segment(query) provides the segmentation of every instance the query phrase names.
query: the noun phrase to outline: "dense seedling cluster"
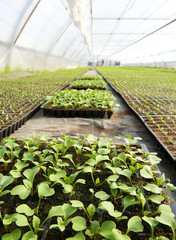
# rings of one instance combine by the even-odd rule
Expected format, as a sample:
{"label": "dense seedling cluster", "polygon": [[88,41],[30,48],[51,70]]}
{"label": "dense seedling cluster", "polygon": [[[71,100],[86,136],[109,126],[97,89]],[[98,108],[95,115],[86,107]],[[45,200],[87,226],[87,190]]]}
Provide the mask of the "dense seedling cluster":
{"label": "dense seedling cluster", "polygon": [[87,68],[78,68],[73,70],[74,69],[65,70],[61,69],[57,71],[53,72],[46,72],[46,71],[31,76],[23,77],[15,79],[2,79],[0,82],[0,130],[12,124],[19,119],[31,111],[37,106],[41,104],[46,96],[51,93],[57,91],[62,87],[69,83],[72,80],[87,70]]}
{"label": "dense seedling cluster", "polygon": [[49,96],[45,99],[47,100],[45,104],[44,103],[44,107],[48,108],[59,109],[85,109],[83,110],[89,109],[108,110],[113,110],[114,102],[115,99],[113,95],[107,91],[94,89],[93,91],[92,89],[82,90],[71,89],[71,90],[65,89],[67,90],[62,90],[55,93],[51,96]]}
{"label": "dense seedling cluster", "polygon": [[102,76],[100,75],[82,75],[84,76],[80,76],[76,79],[81,80],[102,80]]}
{"label": "dense seedling cluster", "polygon": [[106,88],[106,84],[104,80],[76,80],[71,83],[71,88],[81,89],[85,89],[89,88],[94,89],[104,89]]}
{"label": "dense seedling cluster", "polygon": [[0,174],[0,233],[2,240],[13,239],[11,240],[47,239],[86,240],[84,239],[135,240],[175,240],[175,224],[174,215],[168,203],[168,192],[176,189],[163,174],[159,176],[156,166],[161,160],[153,153],[144,153],[139,145],[134,145],[139,138],[133,138],[128,134],[124,139],[127,145],[117,145],[115,142],[116,139],[96,138],[92,135],[88,135],[83,139],[64,135],[57,138],[36,137],[22,140],[18,140],[13,138],[5,138],[0,148],[0,159],[1,163]]}
{"label": "dense seedling cluster", "polygon": [[108,68],[98,67],[97,70],[101,72],[112,84],[119,92],[121,92],[132,108],[141,116],[143,120],[151,129],[160,140],[168,149],[175,158],[176,156],[176,135],[175,137],[176,127],[176,74],[174,70],[164,69],[128,68]]}

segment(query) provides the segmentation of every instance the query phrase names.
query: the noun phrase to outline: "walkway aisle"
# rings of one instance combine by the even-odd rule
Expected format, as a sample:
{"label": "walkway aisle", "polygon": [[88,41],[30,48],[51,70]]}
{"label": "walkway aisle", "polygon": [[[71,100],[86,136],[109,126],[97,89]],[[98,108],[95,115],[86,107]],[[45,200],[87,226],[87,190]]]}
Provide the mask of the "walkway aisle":
{"label": "walkway aisle", "polygon": [[[116,99],[116,103],[120,104],[118,110],[115,110],[111,118],[112,119],[80,118],[55,118],[49,115],[47,116],[43,116],[42,109],[38,111],[33,118],[28,121],[19,129],[15,133],[10,136],[13,137],[32,137],[33,133],[37,135],[37,136],[42,135],[53,137],[57,137],[64,133],[64,134],[73,135],[81,137],[89,134],[93,134],[98,137],[103,137],[112,138],[115,136],[124,137],[124,134],[129,134],[133,136],[133,137],[137,136],[142,138],[143,140],[138,143],[141,144],[145,144],[149,151],[150,152],[157,152],[160,157],[160,152],[150,135],[142,124],[129,108],[126,104],[116,93],[109,85],[106,90],[112,92]],[[163,160],[159,167],[161,172],[165,172],[166,177],[171,179],[172,183],[176,185],[176,181],[175,176],[176,172],[170,164],[169,165],[167,159],[163,159]],[[95,75],[98,73],[94,70],[90,70],[84,75]],[[120,139],[119,142],[123,142]]]}

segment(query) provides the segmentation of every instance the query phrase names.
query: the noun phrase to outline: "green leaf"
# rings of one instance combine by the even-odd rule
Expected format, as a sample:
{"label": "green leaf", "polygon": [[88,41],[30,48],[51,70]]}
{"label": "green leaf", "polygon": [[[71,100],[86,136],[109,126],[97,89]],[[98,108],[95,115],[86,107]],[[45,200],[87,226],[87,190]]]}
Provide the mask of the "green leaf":
{"label": "green leaf", "polygon": [[27,219],[26,216],[25,216],[21,214],[16,214],[15,217],[16,221],[15,221],[17,226],[21,227],[26,226],[30,225],[29,224]]}
{"label": "green leaf", "polygon": [[122,169],[118,167],[112,167],[111,164],[105,162],[104,164],[104,168],[106,168],[110,169],[113,173],[115,175],[119,175],[122,171]]}
{"label": "green leaf", "polygon": [[51,174],[49,177],[50,180],[54,182],[56,182],[65,176],[66,176],[66,172],[62,170],[60,170],[55,174]]}
{"label": "green leaf", "polygon": [[9,233],[6,234],[2,236],[2,240],[19,240],[21,235],[21,230],[19,229],[15,229],[13,232]]}
{"label": "green leaf", "polygon": [[75,181],[77,182],[75,183],[79,183],[84,184],[86,183],[85,179],[79,179]]}
{"label": "green leaf", "polygon": [[132,171],[128,169],[124,169],[120,174],[120,175],[126,176],[129,180],[132,174]]}
{"label": "green leaf", "polygon": [[37,240],[38,238],[38,237],[33,231],[29,231],[27,232],[23,235],[22,240]]}
{"label": "green leaf", "polygon": [[109,153],[111,151],[105,148],[99,148],[98,151],[99,154],[104,155]]}
{"label": "green leaf", "polygon": [[92,218],[95,213],[96,209],[94,205],[92,204],[91,204],[87,207],[87,211],[89,215],[89,218],[92,219]]}
{"label": "green leaf", "polygon": [[167,183],[167,190],[170,191],[175,191],[176,189],[176,188],[173,184],[169,183]]}
{"label": "green leaf", "polygon": [[110,215],[116,218],[120,217],[122,214],[123,213],[114,210],[114,205],[109,201],[104,201],[100,203],[98,208],[102,208],[103,210],[108,211],[109,215]]}
{"label": "green leaf", "polygon": [[[156,240],[170,240],[166,237],[162,236],[158,237],[157,236]],[[154,239],[150,239],[148,240],[152,240]]]}
{"label": "green leaf", "polygon": [[94,159],[90,159],[86,161],[85,164],[87,164],[91,166],[93,166],[97,163]]}
{"label": "green leaf", "polygon": [[108,160],[110,158],[108,156],[98,155],[96,157],[96,162],[98,163],[102,161]]}
{"label": "green leaf", "polygon": [[123,212],[127,209],[125,208],[129,208],[128,207],[133,205],[141,203],[139,202],[141,201],[137,201],[136,202],[135,197],[128,195],[124,197],[124,207]]}
{"label": "green leaf", "polygon": [[122,154],[121,152],[118,156],[118,160],[122,161],[122,162],[126,163],[126,154],[122,152]]}
{"label": "green leaf", "polygon": [[153,165],[151,166],[154,166],[160,163],[161,161],[161,159],[155,155],[153,154],[149,154],[148,156],[148,160],[149,159],[151,164]]}
{"label": "green leaf", "polygon": [[57,224],[52,224],[50,227],[50,229],[56,228],[60,227],[59,228],[62,233],[65,229],[65,225],[64,221],[61,217],[57,217]]}
{"label": "green leaf", "polygon": [[130,218],[128,222],[128,227],[127,231],[126,235],[127,234],[131,231],[136,232],[142,232],[144,227],[142,224],[141,218],[138,217],[138,216],[134,216]]}
{"label": "green leaf", "polygon": [[172,217],[176,216],[174,215],[170,206],[165,204],[161,204],[155,214],[158,213],[165,213],[165,212],[171,216]]}
{"label": "green leaf", "polygon": [[145,206],[146,202],[146,200],[143,193],[141,191],[137,197],[139,201],[140,199],[140,203],[141,201],[143,208]]}
{"label": "green leaf", "polygon": [[33,162],[34,160],[34,154],[33,153],[25,152],[23,155],[23,156],[22,160],[26,161],[30,160],[29,161]]}
{"label": "green leaf", "polygon": [[72,205],[72,206],[78,208],[79,207],[84,208],[84,206],[82,202],[77,200],[72,200],[70,201]]}
{"label": "green leaf", "polygon": [[34,214],[32,222],[33,226],[34,230],[35,229],[39,228],[40,224],[40,219],[36,216]]}
{"label": "green leaf", "polygon": [[116,228],[116,224],[112,221],[106,221],[102,223],[101,228],[99,232],[100,235],[106,238],[110,238],[108,237],[111,236],[112,230]]}
{"label": "green leaf", "polygon": [[148,183],[147,185],[143,186],[144,189],[153,193],[160,194],[162,192],[162,188],[160,188],[156,185],[154,184],[150,184]]}
{"label": "green leaf", "polygon": [[46,197],[54,195],[55,191],[54,189],[49,188],[49,184],[45,182],[43,182],[39,184],[38,187],[38,194],[40,198],[42,197]]}
{"label": "green leaf", "polygon": [[155,203],[157,204],[161,204],[161,201],[165,200],[164,199],[164,197],[160,195],[152,195],[147,199],[150,200]]}
{"label": "green leaf", "polygon": [[121,233],[122,232],[117,229],[113,229],[112,232],[112,233],[109,238],[111,240],[128,240],[132,239],[130,238],[126,235],[124,235]]}
{"label": "green leaf", "polygon": [[65,143],[64,143],[67,149],[70,147],[75,145],[75,141],[68,138],[66,140],[65,138]]}
{"label": "green leaf", "polygon": [[107,200],[110,196],[110,195],[103,191],[100,191],[95,193],[95,197],[98,198],[103,201],[103,200]]}
{"label": "green leaf", "polygon": [[3,189],[12,183],[14,180],[12,176],[7,176],[5,175],[1,177],[0,182],[0,188],[4,188]]}
{"label": "green leaf", "polygon": [[113,182],[117,181],[117,180],[119,177],[119,175],[111,175],[106,179],[107,183],[108,181]]}
{"label": "green leaf", "polygon": [[153,173],[152,170],[150,166],[144,165],[144,166],[140,171],[140,175],[145,178],[150,179],[154,178],[153,177]]}
{"label": "green leaf", "polygon": [[97,186],[100,182],[100,179],[98,178],[96,178],[95,183]]}
{"label": "green leaf", "polygon": [[65,220],[71,216],[76,210],[76,207],[74,207],[69,204],[63,204],[62,209],[63,215]]}
{"label": "green leaf", "polygon": [[99,229],[100,225],[99,227],[99,222],[95,220],[91,223],[90,229],[93,236],[94,235],[98,233]]}
{"label": "green leaf", "polygon": [[85,218],[81,217],[82,216],[77,216],[73,218],[72,217],[71,221],[73,224],[72,228],[74,229],[72,230],[78,231],[82,231],[82,230],[86,229],[86,222]]}
{"label": "green leaf", "polygon": [[28,216],[32,216],[34,214],[34,210],[33,210],[26,204],[23,204],[19,205],[16,209],[16,211],[19,213],[23,213],[27,215]]}
{"label": "green leaf", "polygon": [[32,184],[34,179],[34,178],[37,173],[39,172],[40,168],[37,166],[33,167],[32,169],[28,169],[23,172],[23,174]]}
{"label": "green leaf", "polygon": [[15,164],[16,169],[19,171],[21,171],[21,170],[29,165],[28,163],[25,163],[19,160],[17,160],[17,162]]}
{"label": "green leaf", "polygon": [[25,186],[28,190],[31,190],[32,188],[32,184],[29,180],[25,179],[24,178],[23,182]]}
{"label": "green leaf", "polygon": [[18,170],[12,170],[8,173],[11,173],[9,174],[13,176],[12,177],[16,179],[22,176],[20,171]]}
{"label": "green leaf", "polygon": [[85,238],[82,232],[78,233],[73,237],[65,239],[67,240],[85,240]]}
{"label": "green leaf", "polygon": [[63,184],[64,190],[63,191],[64,193],[68,193],[72,192],[73,188],[73,186],[69,184]]}
{"label": "green leaf", "polygon": [[11,195],[19,195],[19,196],[22,200],[26,199],[29,195],[31,191],[32,190],[28,189],[23,185],[18,185],[14,187],[11,191]]}
{"label": "green leaf", "polygon": [[12,139],[8,139],[8,141],[5,145],[7,149],[8,147],[11,151],[12,150],[19,145],[13,142],[15,141]]}
{"label": "green leaf", "polygon": [[154,229],[158,224],[158,220],[157,222],[154,218],[150,217],[144,216],[142,219],[147,222],[150,226],[151,227],[152,235],[153,236]]}
{"label": "green leaf", "polygon": [[9,191],[11,190],[4,190],[4,191],[0,193],[0,197],[1,197],[11,192]]}
{"label": "green leaf", "polygon": [[53,162],[53,157],[54,156],[51,155],[47,156],[47,157],[43,159],[43,161],[48,162]]}
{"label": "green leaf", "polygon": [[62,213],[62,207],[60,204],[59,206],[55,206],[50,209],[47,219],[48,219],[55,216],[60,216],[60,213]]}
{"label": "green leaf", "polygon": [[175,221],[174,219],[170,214],[166,213],[162,212],[164,213],[161,213],[161,215],[157,217],[155,217],[156,220],[161,223],[168,226],[172,229],[173,235],[173,239],[175,239]]}
{"label": "green leaf", "polygon": [[88,173],[89,171],[91,174],[93,170],[92,167],[88,166],[86,167],[84,167],[83,171],[84,173]]}
{"label": "green leaf", "polygon": [[6,225],[10,225],[11,223],[16,221],[16,218],[15,218],[17,214],[17,213],[12,214],[11,216],[7,214],[6,213],[3,219],[3,224]]}

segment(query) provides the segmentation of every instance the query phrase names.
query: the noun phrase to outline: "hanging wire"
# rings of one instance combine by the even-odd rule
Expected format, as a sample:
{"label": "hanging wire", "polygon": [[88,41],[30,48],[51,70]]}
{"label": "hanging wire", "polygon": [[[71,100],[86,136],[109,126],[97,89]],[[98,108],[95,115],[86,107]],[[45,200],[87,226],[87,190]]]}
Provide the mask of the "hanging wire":
{"label": "hanging wire", "polygon": [[[119,53],[129,47],[133,45],[147,37],[152,34],[153,34],[161,29],[165,27],[165,25],[148,34],[143,37],[132,43],[131,43],[122,49],[117,51],[114,53],[108,56],[107,58],[110,58],[116,54]],[[145,18],[144,19],[143,21],[145,21],[149,19],[150,17],[151,16],[156,12],[164,5],[169,1],[167,0],[165,1],[156,8],[158,9],[156,9],[150,14]],[[139,26],[143,24],[143,22],[142,22],[138,24],[133,31],[132,31],[127,35],[133,34],[133,33]],[[170,24],[173,22],[169,23]]]}
{"label": "hanging wire", "polygon": [[110,39],[113,34],[119,23],[119,21],[126,12],[126,11],[130,9],[134,4],[136,1],[137,0],[133,0],[133,2],[130,8],[128,9],[129,5],[130,4],[132,0],[129,0],[129,1],[125,7],[119,18],[118,18],[116,23],[111,33],[110,34],[110,35],[106,41],[102,49],[101,50],[99,55],[101,55],[101,54],[104,50]]}

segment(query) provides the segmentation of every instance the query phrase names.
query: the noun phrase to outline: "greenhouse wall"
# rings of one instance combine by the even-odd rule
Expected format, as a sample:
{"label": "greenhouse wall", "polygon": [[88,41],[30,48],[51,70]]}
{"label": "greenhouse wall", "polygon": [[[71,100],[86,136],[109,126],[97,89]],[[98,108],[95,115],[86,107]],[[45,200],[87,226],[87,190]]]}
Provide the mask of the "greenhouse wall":
{"label": "greenhouse wall", "polygon": [[159,62],[143,63],[122,63],[121,66],[126,67],[130,66],[131,67],[145,67],[160,68],[165,68],[176,69],[176,61],[172,61],[174,62]]}

